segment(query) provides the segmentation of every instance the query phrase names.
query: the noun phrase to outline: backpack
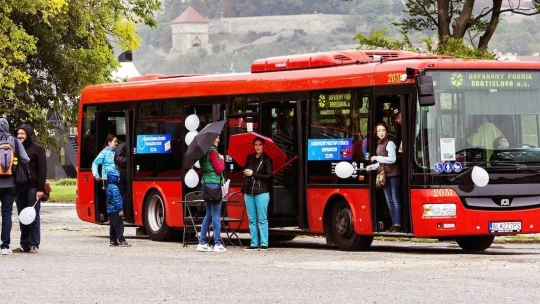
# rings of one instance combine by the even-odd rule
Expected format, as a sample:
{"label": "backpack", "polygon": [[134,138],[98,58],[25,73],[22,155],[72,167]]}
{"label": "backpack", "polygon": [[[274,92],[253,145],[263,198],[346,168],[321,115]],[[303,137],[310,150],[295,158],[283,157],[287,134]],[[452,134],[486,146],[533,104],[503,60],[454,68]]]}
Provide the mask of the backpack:
{"label": "backpack", "polygon": [[13,146],[13,140],[10,141],[10,136],[5,136],[0,138],[0,176],[12,176],[14,172],[14,166],[16,161],[15,156],[15,150]]}

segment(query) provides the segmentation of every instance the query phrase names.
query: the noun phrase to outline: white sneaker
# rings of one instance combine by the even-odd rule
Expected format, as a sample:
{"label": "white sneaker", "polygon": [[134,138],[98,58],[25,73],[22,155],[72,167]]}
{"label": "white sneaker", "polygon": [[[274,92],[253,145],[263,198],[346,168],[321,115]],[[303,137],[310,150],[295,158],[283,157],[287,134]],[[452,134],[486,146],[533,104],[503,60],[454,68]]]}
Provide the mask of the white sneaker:
{"label": "white sneaker", "polygon": [[211,247],[207,244],[201,245],[202,244],[198,244],[197,247],[197,251],[202,252],[211,252],[213,251]]}
{"label": "white sneaker", "polygon": [[8,255],[12,254],[12,250],[8,248],[3,248],[0,250],[0,254],[3,255]]}
{"label": "white sneaker", "polygon": [[222,245],[224,244],[220,244],[215,246],[214,245],[214,250],[212,251],[217,252],[225,252],[228,250]]}

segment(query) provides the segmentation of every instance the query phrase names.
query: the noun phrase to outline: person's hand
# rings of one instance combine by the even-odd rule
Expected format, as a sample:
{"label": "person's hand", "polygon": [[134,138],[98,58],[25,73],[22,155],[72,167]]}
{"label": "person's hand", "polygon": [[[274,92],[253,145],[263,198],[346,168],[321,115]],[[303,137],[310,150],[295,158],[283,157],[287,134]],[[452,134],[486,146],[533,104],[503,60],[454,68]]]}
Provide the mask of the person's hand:
{"label": "person's hand", "polygon": [[96,179],[99,183],[100,181],[101,183],[102,179],[101,177],[97,177]]}
{"label": "person's hand", "polygon": [[119,214],[120,217],[124,217],[124,212],[122,211],[120,211]]}
{"label": "person's hand", "polygon": [[377,160],[377,156],[372,156],[370,159],[372,162]]}
{"label": "person's hand", "polygon": [[37,191],[36,194],[36,200],[42,199],[40,198],[43,196],[44,192],[40,191]]}
{"label": "person's hand", "polygon": [[253,170],[249,169],[245,169],[243,173],[244,173],[245,176],[252,176],[253,172]]}
{"label": "person's hand", "polygon": [[221,154],[219,154],[219,158],[220,160],[224,160],[224,156]]}
{"label": "person's hand", "polygon": [[372,170],[372,166],[370,165],[366,167],[366,169],[368,172]]}

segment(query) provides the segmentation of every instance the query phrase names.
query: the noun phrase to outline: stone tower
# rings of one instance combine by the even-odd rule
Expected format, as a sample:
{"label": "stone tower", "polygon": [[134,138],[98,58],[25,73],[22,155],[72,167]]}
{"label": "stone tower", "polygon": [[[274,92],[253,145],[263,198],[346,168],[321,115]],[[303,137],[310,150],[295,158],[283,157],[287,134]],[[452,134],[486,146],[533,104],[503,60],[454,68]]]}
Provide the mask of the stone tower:
{"label": "stone tower", "polygon": [[209,38],[209,24],[208,20],[201,16],[196,10],[191,7],[189,7],[172,22],[172,47],[171,52],[175,53],[184,54],[189,50],[201,48],[209,51],[208,36]]}

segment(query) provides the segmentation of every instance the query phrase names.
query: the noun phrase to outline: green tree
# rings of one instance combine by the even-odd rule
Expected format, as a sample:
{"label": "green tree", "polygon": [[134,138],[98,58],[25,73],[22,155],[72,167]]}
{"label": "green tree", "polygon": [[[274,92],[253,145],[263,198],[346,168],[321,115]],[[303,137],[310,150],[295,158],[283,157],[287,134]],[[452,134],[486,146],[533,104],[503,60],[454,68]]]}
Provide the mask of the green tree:
{"label": "green tree", "polygon": [[535,15],[540,13],[540,0],[532,0],[532,5],[524,4],[526,1],[511,1],[495,0],[491,1],[471,0],[411,0],[406,3],[406,11],[411,17],[394,25],[400,26],[403,31],[417,30],[415,31],[433,30],[437,30],[439,45],[443,48],[450,37],[453,42],[468,38],[470,43],[480,50],[487,51],[489,42],[493,36],[501,18],[502,14],[507,13],[530,16]]}
{"label": "green tree", "polygon": [[114,0],[104,1],[82,0],[2,0],[0,4],[0,87],[0,111],[10,122],[11,126],[15,127],[25,122],[31,123],[40,135],[42,142],[51,146],[56,146],[54,140],[48,137],[48,131],[51,127],[46,121],[46,112],[53,110],[66,126],[76,124],[79,96],[85,86],[110,81],[111,71],[119,66],[113,52],[114,45],[118,45],[122,50],[135,49],[139,46],[140,39],[135,30],[135,24],[140,23],[152,26],[156,25],[153,14],[160,6],[160,0]]}

